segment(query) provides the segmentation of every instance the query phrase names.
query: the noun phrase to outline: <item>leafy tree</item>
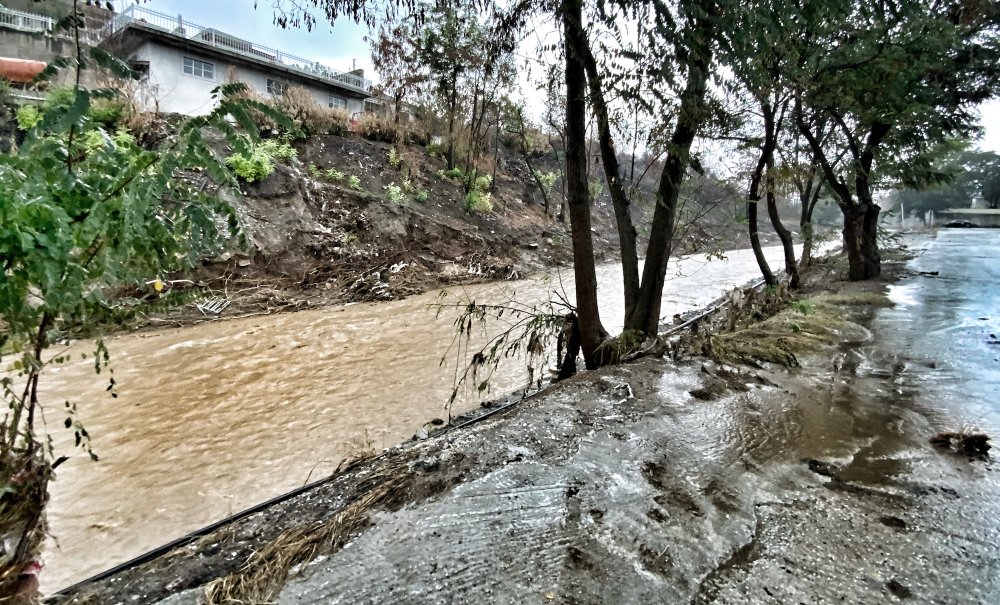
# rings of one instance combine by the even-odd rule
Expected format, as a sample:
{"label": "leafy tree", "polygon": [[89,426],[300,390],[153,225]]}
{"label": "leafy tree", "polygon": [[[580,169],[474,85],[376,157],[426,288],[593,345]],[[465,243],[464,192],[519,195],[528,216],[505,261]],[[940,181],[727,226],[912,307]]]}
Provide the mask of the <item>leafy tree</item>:
{"label": "leafy tree", "polygon": [[797,288],[799,279],[791,234],[783,225],[777,210],[775,158],[790,102],[790,96],[784,81],[786,69],[785,64],[789,59],[789,29],[784,21],[787,3],[774,0],[760,0],[742,5],[739,10],[739,24],[724,34],[722,57],[733,74],[732,87],[737,94],[752,99],[750,110],[758,117],[753,122],[760,132],[751,138],[758,148],[757,159],[750,176],[747,198],[747,213],[750,241],[759,267],[766,283],[774,286],[777,281],[763,254],[758,233],[757,207],[762,198],[766,200],[768,216],[783,245],[786,272],[790,287]]}
{"label": "leafy tree", "polygon": [[[633,69],[646,77],[631,81],[599,69],[587,39],[587,32],[581,28],[583,54],[590,90],[590,97],[597,119],[602,161],[612,195],[621,249],[625,298],[625,331],[651,336],[657,335],[667,262],[672,251],[676,225],[677,205],[684,178],[689,168],[700,170],[700,165],[690,151],[698,133],[713,118],[713,104],[708,92],[708,84],[719,34],[728,16],[722,2],[711,0],[680,1],[673,5],[655,0],[647,3],[652,23],[634,49],[625,47],[620,56],[631,58],[635,63]],[[650,138],[666,151],[655,195],[655,204],[641,280],[639,276],[635,232],[612,139],[612,130],[604,97],[609,77],[627,84],[615,90],[615,94],[652,112],[671,117],[656,124]],[[620,15],[599,6],[598,17],[614,32],[620,16],[638,18],[646,14],[637,3],[619,3]],[[592,264],[592,258],[574,256],[575,264]],[[588,335],[583,333],[583,352],[587,359]],[[667,94],[672,89],[676,91],[676,99]],[[573,100],[567,91],[567,106]],[[570,138],[568,145],[573,148],[575,142]]]}
{"label": "leafy tree", "polygon": [[996,162],[991,165],[991,170],[984,178],[982,184],[982,195],[989,208],[996,209],[1000,204],[1000,162]]}
{"label": "leafy tree", "polygon": [[997,189],[1000,178],[1000,154],[968,149],[968,144],[964,142],[955,143],[949,142],[943,146],[940,158],[931,164],[941,175],[943,181],[920,189],[912,188],[904,188],[898,192],[897,198],[906,212],[924,212],[928,210],[940,211],[949,208],[965,208],[979,202],[988,207],[996,207],[1000,193]]}
{"label": "leafy tree", "polygon": [[[95,370],[102,373],[110,358],[100,339],[100,324],[116,307],[108,293],[124,286],[157,298],[167,273],[190,266],[238,231],[235,213],[228,205],[202,192],[203,179],[211,179],[223,187],[235,185],[234,177],[202,138],[202,129],[211,125],[221,129],[238,151],[249,154],[250,140],[237,136],[228,115],[255,133],[247,108],[274,113],[249,101],[238,105],[226,97],[241,85],[223,87],[218,108],[210,115],[189,120],[155,149],[141,149],[127,132],[110,133],[91,116],[94,100],[115,97],[113,89],[88,90],[78,86],[47,105],[26,131],[22,146],[0,156],[0,360],[12,373],[0,377],[3,399],[8,408],[0,430],[0,534],[5,537],[0,549],[0,598],[6,595],[42,541],[47,486],[55,466],[49,438],[39,432],[39,386],[48,367],[68,360],[65,356],[46,355],[48,347],[71,336],[96,335]],[[126,76],[127,68],[97,48],[74,59],[57,59],[42,75],[49,78],[62,66],[100,65]],[[90,437],[70,403],[65,404],[65,426],[75,433],[76,443],[96,459],[90,448]],[[109,389],[113,394],[114,378],[109,376]]]}
{"label": "leafy tree", "polygon": [[378,32],[370,40],[373,64],[381,79],[380,90],[393,101],[393,120],[399,130],[404,101],[427,79],[427,75],[417,67],[420,37],[418,20],[414,14],[399,17],[393,21],[386,20],[379,24]]}
{"label": "leafy tree", "polygon": [[[700,168],[691,151],[696,135],[714,114],[708,86],[718,34],[726,24],[729,12],[720,0],[697,0],[594,3],[593,9],[582,0],[562,0],[556,4],[544,0],[527,0],[513,4],[501,15],[489,36],[489,47],[508,51],[516,46],[517,37],[535,15],[552,16],[558,19],[564,42],[565,122],[566,192],[573,242],[577,321],[581,347],[588,369],[613,360],[598,353],[607,336],[598,312],[590,211],[591,205],[587,161],[587,98],[599,114],[608,104],[601,97],[609,92],[641,107],[650,115],[663,116],[651,133],[649,143],[665,151],[657,191],[644,269],[640,281],[637,252],[634,242],[635,227],[627,208],[616,208],[625,273],[626,331],[655,336],[659,327],[660,302],[675,229],[677,202],[684,177],[689,168]],[[627,64],[615,72],[598,63],[586,25],[593,20],[621,41],[624,21],[635,20],[640,11],[651,22],[632,48],[624,48],[612,56]],[[330,18],[343,14],[369,22],[381,7],[378,3],[348,0],[309,0]],[[604,169],[612,188],[620,178],[620,168],[608,159],[615,157],[609,118],[598,115]],[[443,76],[439,90],[453,94],[457,62],[443,59],[461,54],[442,51],[437,72]],[[445,19],[441,25],[456,31],[460,26]],[[620,206],[627,198],[613,192],[613,200]],[[413,2],[401,2],[396,5],[412,10]],[[446,37],[437,35],[443,49]]]}
{"label": "leafy tree", "polygon": [[[976,130],[974,106],[995,94],[1000,84],[1000,10],[996,3],[961,0],[890,0],[858,3],[851,0],[808,0],[795,5],[794,21],[802,32],[794,49],[799,61],[788,76],[794,88],[796,125],[806,140],[844,217],[844,242],[849,262],[849,278],[855,281],[875,277],[881,272],[876,228],[880,209],[873,199],[874,189],[882,184],[921,184],[936,178],[926,155],[935,145],[951,137],[966,137]],[[824,142],[821,134],[829,124],[836,132]]]}
{"label": "leafy tree", "polygon": [[440,100],[445,109],[447,125],[447,169],[455,168],[456,124],[460,110],[460,77],[467,72],[478,71],[485,66],[483,49],[485,32],[475,18],[470,18],[475,11],[475,5],[456,0],[437,3],[427,14],[427,19],[422,26],[422,34],[419,39],[417,51],[421,64],[429,69],[428,80],[432,83],[434,93]]}

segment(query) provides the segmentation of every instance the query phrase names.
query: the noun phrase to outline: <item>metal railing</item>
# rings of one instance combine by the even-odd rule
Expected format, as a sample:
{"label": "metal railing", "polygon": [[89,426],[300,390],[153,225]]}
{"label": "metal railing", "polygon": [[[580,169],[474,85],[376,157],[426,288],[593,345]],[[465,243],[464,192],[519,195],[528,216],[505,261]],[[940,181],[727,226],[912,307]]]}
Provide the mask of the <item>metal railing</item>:
{"label": "metal railing", "polygon": [[55,20],[49,17],[21,11],[10,9],[4,6],[0,5],[0,27],[4,27],[24,32],[35,33],[43,33],[51,30],[55,24]]}
{"label": "metal railing", "polygon": [[278,66],[337,85],[346,86],[367,93],[371,88],[371,81],[358,75],[339,71],[318,63],[279,50],[254,43],[223,32],[186,21],[180,16],[172,16],[132,4],[114,18],[111,28],[112,32],[117,32],[133,23],[160,30],[214,47]]}

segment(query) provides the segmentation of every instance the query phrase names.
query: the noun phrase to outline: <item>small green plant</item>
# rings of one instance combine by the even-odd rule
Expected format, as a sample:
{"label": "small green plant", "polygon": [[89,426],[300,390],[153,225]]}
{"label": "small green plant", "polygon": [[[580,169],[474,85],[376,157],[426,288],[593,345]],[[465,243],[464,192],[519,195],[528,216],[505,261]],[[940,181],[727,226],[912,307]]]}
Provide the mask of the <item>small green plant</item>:
{"label": "small green plant", "polygon": [[401,187],[395,184],[390,184],[384,187],[388,201],[397,204],[402,204],[405,200],[405,196]]}
{"label": "small green plant", "polygon": [[473,188],[483,192],[489,191],[492,185],[492,178],[488,175],[481,175],[476,178],[473,184]]}
{"label": "small green plant", "polygon": [[255,147],[248,156],[238,152],[226,158],[225,163],[233,170],[234,174],[248,182],[252,182],[264,180],[274,172],[274,165],[270,157],[261,151],[260,147]]}
{"label": "small green plant", "polygon": [[801,300],[797,300],[792,303],[792,307],[802,315],[808,315],[812,313],[815,309],[814,305],[806,301]]}
{"label": "small green plant", "polygon": [[448,170],[438,170],[437,175],[443,180],[450,180],[455,181],[464,179],[465,175],[461,169],[457,168],[455,168]]}
{"label": "small green plant", "polygon": [[266,140],[259,144],[259,148],[272,158],[284,162],[289,161],[297,157],[297,151],[290,144],[286,137],[281,140],[275,139]]}
{"label": "small green plant", "polygon": [[41,121],[42,115],[38,108],[33,105],[23,105],[16,110],[15,117],[19,128],[24,131],[31,130],[37,123]]}
{"label": "small green plant", "polygon": [[404,192],[408,194],[413,192],[413,186],[412,181],[408,178],[404,178],[402,182],[402,188]]}
{"label": "small green plant", "polygon": [[250,183],[264,180],[274,172],[274,159],[285,161],[297,157],[297,151],[285,140],[269,139],[258,144],[249,145],[249,155],[242,153],[236,153],[226,158],[225,162],[233,171],[239,177]]}
{"label": "small green plant", "polygon": [[477,189],[474,189],[466,195],[465,202],[465,210],[470,213],[487,213],[491,212],[493,208],[490,193],[481,191]]}
{"label": "small green plant", "polygon": [[90,109],[88,116],[92,120],[110,129],[115,127],[121,121],[122,117],[125,112],[125,108],[122,103],[113,101],[105,101],[96,103]]}
{"label": "small green plant", "polygon": [[308,173],[312,178],[317,180],[321,178],[322,172],[314,163],[310,163],[307,168]]}
{"label": "small green plant", "polygon": [[135,136],[124,127],[119,127],[111,137],[116,146],[121,147],[130,147],[136,145],[137,143]]}
{"label": "small green plant", "polygon": [[601,195],[603,191],[603,184],[598,180],[592,180],[588,182],[588,188],[591,199],[595,199]]}
{"label": "small green plant", "polygon": [[426,147],[428,153],[431,158],[436,158],[439,156],[443,157],[445,151],[441,144],[437,143],[431,142]]}
{"label": "small green plant", "polygon": [[348,178],[348,187],[353,190],[357,191],[361,191],[362,189],[361,183],[359,178],[355,175],[350,175]]}
{"label": "small green plant", "polygon": [[326,170],[324,174],[327,179],[333,182],[339,183],[339,182],[343,181],[345,176],[343,172],[332,168]]}
{"label": "small green plant", "polygon": [[482,175],[475,178],[470,189],[465,198],[465,210],[470,213],[488,213],[492,211],[492,197],[489,191],[493,182],[489,175]]}
{"label": "small green plant", "polygon": [[425,188],[416,193],[415,198],[416,202],[425,203],[429,200],[429,193]]}
{"label": "small green plant", "polygon": [[534,176],[542,186],[546,193],[550,192],[552,189],[559,176],[556,171],[545,172],[535,171]]}
{"label": "small green plant", "polygon": [[390,148],[388,156],[388,163],[392,169],[397,169],[400,167],[402,161],[400,156],[395,147]]}

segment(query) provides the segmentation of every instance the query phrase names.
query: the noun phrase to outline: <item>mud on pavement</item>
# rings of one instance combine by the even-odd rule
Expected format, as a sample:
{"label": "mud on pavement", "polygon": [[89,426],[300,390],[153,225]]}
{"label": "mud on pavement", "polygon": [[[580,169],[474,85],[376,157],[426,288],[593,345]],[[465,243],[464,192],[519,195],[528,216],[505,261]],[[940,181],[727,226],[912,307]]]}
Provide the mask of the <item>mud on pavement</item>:
{"label": "mud on pavement", "polygon": [[[858,325],[811,355],[798,355],[798,369],[764,364],[758,369],[723,367],[699,358],[676,362],[652,359],[581,375],[477,423],[406,444],[348,470],[319,487],[253,515],[153,561],[55,600],[62,603],[199,603],[210,593],[214,602],[339,603],[677,603],[886,603],[908,598],[915,602],[992,603],[1000,596],[1000,485],[993,460],[937,451],[927,439],[939,430],[908,398],[898,366],[905,350],[892,357],[866,357],[869,332]],[[847,305],[844,312],[862,325],[875,313],[870,305]]]}

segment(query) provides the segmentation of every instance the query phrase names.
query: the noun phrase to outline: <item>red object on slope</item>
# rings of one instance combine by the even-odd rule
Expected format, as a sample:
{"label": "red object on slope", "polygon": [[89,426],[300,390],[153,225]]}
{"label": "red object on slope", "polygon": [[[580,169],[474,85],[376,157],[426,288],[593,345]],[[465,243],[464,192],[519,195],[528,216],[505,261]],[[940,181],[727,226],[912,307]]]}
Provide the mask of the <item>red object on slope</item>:
{"label": "red object on slope", "polygon": [[13,58],[0,58],[0,77],[18,83],[29,83],[46,67],[46,63],[37,61]]}

